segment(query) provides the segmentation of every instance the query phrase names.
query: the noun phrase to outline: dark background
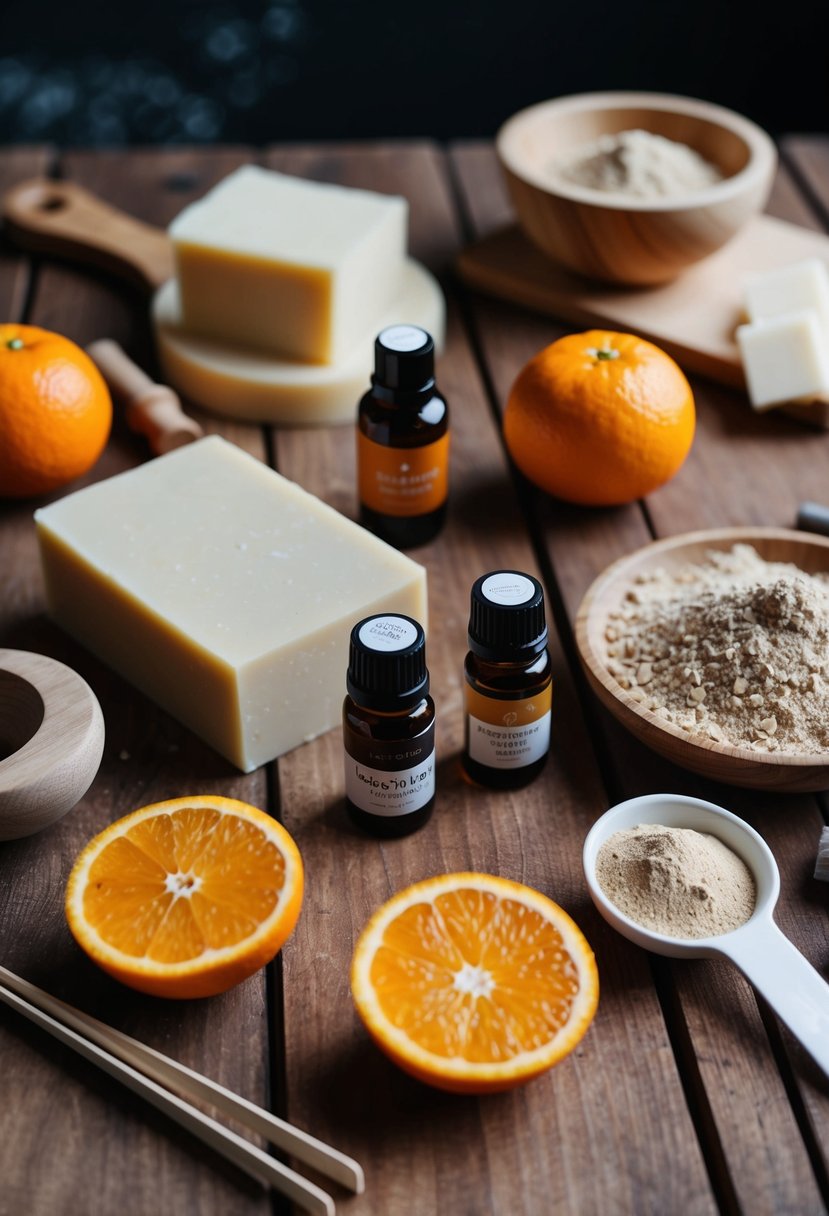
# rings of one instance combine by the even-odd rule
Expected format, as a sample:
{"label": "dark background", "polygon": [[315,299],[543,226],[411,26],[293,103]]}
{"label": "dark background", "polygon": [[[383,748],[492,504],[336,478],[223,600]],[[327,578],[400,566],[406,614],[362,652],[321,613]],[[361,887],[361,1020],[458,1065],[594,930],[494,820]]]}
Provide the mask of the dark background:
{"label": "dark background", "polygon": [[571,92],[617,88],[660,90],[711,99],[744,112],[774,133],[829,129],[829,0],[777,0],[775,9],[717,0],[626,0],[588,5],[581,0],[482,0],[478,3],[428,0],[405,4],[391,0],[158,0],[27,4],[0,2],[0,136],[3,142],[49,141],[84,145],[223,141],[262,144],[273,141],[394,136],[488,136],[513,111],[535,101]]}

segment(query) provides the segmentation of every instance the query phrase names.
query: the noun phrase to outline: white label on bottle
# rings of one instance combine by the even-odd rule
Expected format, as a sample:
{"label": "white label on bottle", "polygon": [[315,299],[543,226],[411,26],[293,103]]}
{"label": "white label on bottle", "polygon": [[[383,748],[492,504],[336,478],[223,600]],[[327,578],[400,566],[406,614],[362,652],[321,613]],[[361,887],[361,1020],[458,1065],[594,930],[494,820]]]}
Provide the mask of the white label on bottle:
{"label": "white label on bottle", "polygon": [[379,341],[386,348],[400,352],[409,352],[421,349],[427,343],[429,335],[423,330],[418,327],[409,325],[396,325],[385,328],[379,335]]}
{"label": "white label on bottle", "polygon": [[523,604],[531,599],[535,593],[535,588],[533,582],[525,576],[516,572],[505,571],[494,574],[485,579],[481,587],[482,594],[490,601],[496,604],[510,606]]}
{"label": "white label on bottle", "polygon": [[417,630],[411,622],[399,616],[390,615],[376,617],[367,621],[360,629],[358,635],[360,642],[366,647],[378,652],[396,652],[407,648],[416,642],[418,635]]}
{"label": "white label on bottle", "polygon": [[542,758],[549,751],[551,726],[551,711],[534,721],[515,727],[497,726],[469,715],[469,754],[472,760],[492,768],[513,769],[529,765]]}
{"label": "white label on bottle", "polygon": [[423,762],[411,768],[394,771],[376,769],[363,764],[345,752],[346,795],[350,802],[363,811],[385,817],[403,815],[420,809],[431,799],[435,791],[435,754],[434,749]]}

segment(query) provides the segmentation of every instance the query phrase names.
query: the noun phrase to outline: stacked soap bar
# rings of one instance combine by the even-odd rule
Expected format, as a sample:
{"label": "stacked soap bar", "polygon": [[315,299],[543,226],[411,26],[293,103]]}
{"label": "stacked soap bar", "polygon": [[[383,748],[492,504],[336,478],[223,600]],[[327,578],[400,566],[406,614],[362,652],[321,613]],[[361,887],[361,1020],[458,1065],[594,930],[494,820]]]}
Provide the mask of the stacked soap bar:
{"label": "stacked soap bar", "polygon": [[305,180],[249,166],[237,170],[175,219],[170,229],[177,273],[156,292],[151,309],[163,375],[192,401],[218,413],[251,420],[292,425],[354,423],[356,405],[371,375],[375,334],[386,326],[403,321],[424,327],[441,347],[446,310],[439,284],[428,271],[406,255],[407,202],[402,198]]}
{"label": "stacked soap bar", "polygon": [[755,409],[765,410],[781,404],[812,401],[829,393],[829,271],[824,263],[815,258],[751,277],[744,284],[746,312],[751,322],[738,328],[737,337],[742,357],[750,399]]}
{"label": "stacked soap bar", "polygon": [[184,209],[168,230],[174,245],[183,324],[188,331],[221,342],[256,348],[286,358],[309,363],[335,363],[348,357],[355,345],[379,328],[400,291],[406,251],[408,205],[402,198],[304,180],[247,165],[228,176],[198,202]]}
{"label": "stacked soap bar", "polygon": [[36,520],[50,612],[69,632],[246,772],[327,730],[340,720],[350,631],[356,619],[390,610],[426,619],[426,576],[423,568],[231,444],[211,436],[39,509]]}

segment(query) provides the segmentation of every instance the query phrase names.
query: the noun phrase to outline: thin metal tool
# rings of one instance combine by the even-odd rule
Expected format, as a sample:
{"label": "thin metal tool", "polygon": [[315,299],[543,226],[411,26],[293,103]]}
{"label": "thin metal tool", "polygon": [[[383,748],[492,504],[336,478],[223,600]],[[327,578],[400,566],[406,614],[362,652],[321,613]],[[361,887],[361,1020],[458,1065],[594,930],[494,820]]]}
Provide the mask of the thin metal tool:
{"label": "thin metal tool", "polygon": [[335,1208],[331,1195],[189,1103],[188,1097],[203,1101],[357,1194],[364,1190],[364,1174],[360,1165],[352,1158],[179,1063],[56,998],[0,966],[0,1000],[127,1086],[248,1174],[274,1188],[316,1216],[334,1216]]}
{"label": "thin metal tool", "polygon": [[797,529],[824,535],[829,535],[829,508],[814,502],[808,501],[800,504],[797,515],[796,524]]}
{"label": "thin metal tool", "polygon": [[829,882],[829,826],[824,826],[822,829],[818,847],[814,876],[816,880]]}

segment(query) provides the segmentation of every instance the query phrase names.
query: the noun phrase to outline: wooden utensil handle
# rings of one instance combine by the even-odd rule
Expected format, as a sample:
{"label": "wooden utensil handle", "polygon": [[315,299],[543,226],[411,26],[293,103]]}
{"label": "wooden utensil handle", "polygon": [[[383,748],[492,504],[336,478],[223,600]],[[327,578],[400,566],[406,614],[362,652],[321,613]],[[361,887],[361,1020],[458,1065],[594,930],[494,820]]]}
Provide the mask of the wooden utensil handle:
{"label": "wooden utensil handle", "polygon": [[10,189],[2,199],[2,217],[10,237],[19,245],[33,251],[57,255],[101,268],[135,283],[146,290],[155,290],[174,274],[172,246],[165,232],[139,221],[109,205],[74,183],[39,178],[26,181]]}
{"label": "wooden utensil handle", "polygon": [[146,436],[155,455],[160,455],[202,437],[204,432],[200,424],[183,412],[177,393],[167,386],[154,383],[138,365],[133,362],[117,342],[106,338],[89,344],[87,351],[102,373],[113,395],[123,400],[126,408],[126,419],[130,429]]}

